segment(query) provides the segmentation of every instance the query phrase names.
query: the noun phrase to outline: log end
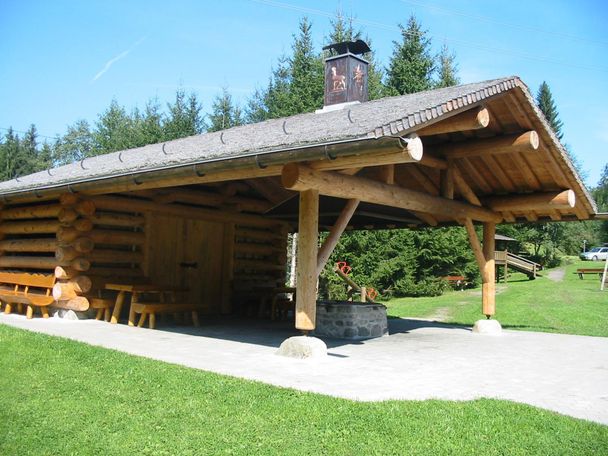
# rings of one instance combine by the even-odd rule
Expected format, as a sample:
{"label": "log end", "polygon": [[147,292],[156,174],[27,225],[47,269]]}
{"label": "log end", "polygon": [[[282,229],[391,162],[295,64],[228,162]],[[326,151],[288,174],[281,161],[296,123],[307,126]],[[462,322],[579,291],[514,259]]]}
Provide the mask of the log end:
{"label": "log end", "polygon": [[529,141],[530,145],[533,150],[537,150],[540,142],[538,133],[534,130],[529,131]]}
{"label": "log end", "polygon": [[477,113],[476,120],[478,129],[485,128],[489,125],[490,120],[490,116],[489,111],[485,108],[481,107]]}
{"label": "log end", "polygon": [[408,137],[405,140],[407,144],[406,149],[407,153],[412,160],[417,161],[421,161],[423,154],[423,146],[422,141],[417,134],[413,134]]}
{"label": "log end", "polygon": [[300,174],[300,166],[296,163],[289,163],[283,166],[281,177],[281,181],[283,186],[288,189],[293,188],[296,184],[299,178]]}

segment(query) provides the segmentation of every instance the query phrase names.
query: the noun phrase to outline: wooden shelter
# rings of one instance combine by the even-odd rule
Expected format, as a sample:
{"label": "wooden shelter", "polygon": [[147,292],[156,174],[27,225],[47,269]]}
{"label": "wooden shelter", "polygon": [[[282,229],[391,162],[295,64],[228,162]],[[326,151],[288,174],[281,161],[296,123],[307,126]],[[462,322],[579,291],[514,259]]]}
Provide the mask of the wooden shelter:
{"label": "wooden shelter", "polygon": [[[1,183],[0,269],[53,273],[58,277],[52,292],[58,307],[85,310],[109,280],[133,278],[188,288],[188,299],[199,304],[203,313],[228,314],[244,301],[258,298],[265,286],[283,286],[285,277],[287,233],[299,231],[297,282],[296,327],[305,331],[315,329],[316,279],[344,229],[418,228],[460,224],[467,230],[483,279],[482,314],[494,315],[494,237],[496,224],[544,220],[585,220],[594,218],[597,208],[523,82],[515,76],[344,106],[336,109],[262,122],[86,159],[79,162]],[[318,249],[318,230],[331,232],[324,244]],[[483,225],[483,244],[478,237],[474,225]]]}

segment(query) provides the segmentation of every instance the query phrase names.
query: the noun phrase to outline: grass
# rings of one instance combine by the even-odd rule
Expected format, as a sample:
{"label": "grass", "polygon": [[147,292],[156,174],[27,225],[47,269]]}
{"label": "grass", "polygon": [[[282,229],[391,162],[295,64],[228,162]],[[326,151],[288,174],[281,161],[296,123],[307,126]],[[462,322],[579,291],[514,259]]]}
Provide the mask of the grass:
{"label": "grass", "polygon": [[550,454],[555,455],[608,454],[608,427],[511,402],[485,399],[465,402],[437,401],[392,401],[373,403],[360,403],[260,384],[150,360],[54,337],[29,332],[0,325],[0,368],[2,383],[0,398],[0,454],[7,455],[123,455],[201,455],[205,454],[256,455],[385,455],[452,454],[513,455]]}
{"label": "grass", "polygon": [[[608,290],[600,292],[598,276],[587,275],[582,281],[575,272],[577,268],[603,268],[604,262],[587,262],[577,261],[566,266],[564,280],[560,282],[555,282],[547,278],[548,271],[542,271],[543,277],[530,281],[524,274],[514,274],[506,285],[502,283],[497,285],[496,316],[503,328],[608,337]],[[390,315],[396,317],[408,317],[429,318],[453,324],[473,325],[475,321],[481,318],[481,289],[449,292],[440,297],[424,298],[401,298],[392,300],[386,303]]]}

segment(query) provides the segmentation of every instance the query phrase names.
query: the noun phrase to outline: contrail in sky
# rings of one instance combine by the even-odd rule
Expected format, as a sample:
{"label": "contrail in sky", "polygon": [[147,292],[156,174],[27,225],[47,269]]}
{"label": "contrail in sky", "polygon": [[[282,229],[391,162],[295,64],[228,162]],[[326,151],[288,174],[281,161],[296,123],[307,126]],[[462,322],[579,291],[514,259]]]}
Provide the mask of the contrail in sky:
{"label": "contrail in sky", "polygon": [[102,69],[97,73],[91,81],[92,83],[99,79],[105,72],[107,72],[114,63],[124,58],[139,45],[146,39],[143,37],[140,39],[128,49],[122,52],[108,61],[106,63]]}

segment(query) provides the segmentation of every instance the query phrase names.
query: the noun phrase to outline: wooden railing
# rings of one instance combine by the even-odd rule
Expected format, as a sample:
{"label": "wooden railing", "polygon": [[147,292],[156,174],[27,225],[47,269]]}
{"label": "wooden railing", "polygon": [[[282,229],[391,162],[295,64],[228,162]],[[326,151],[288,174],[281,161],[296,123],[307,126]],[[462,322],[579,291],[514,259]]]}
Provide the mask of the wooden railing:
{"label": "wooden railing", "polygon": [[506,263],[508,266],[532,276],[536,276],[538,271],[541,269],[541,265],[520,256],[511,253],[507,251],[495,251],[495,258],[496,264],[503,265]]}

